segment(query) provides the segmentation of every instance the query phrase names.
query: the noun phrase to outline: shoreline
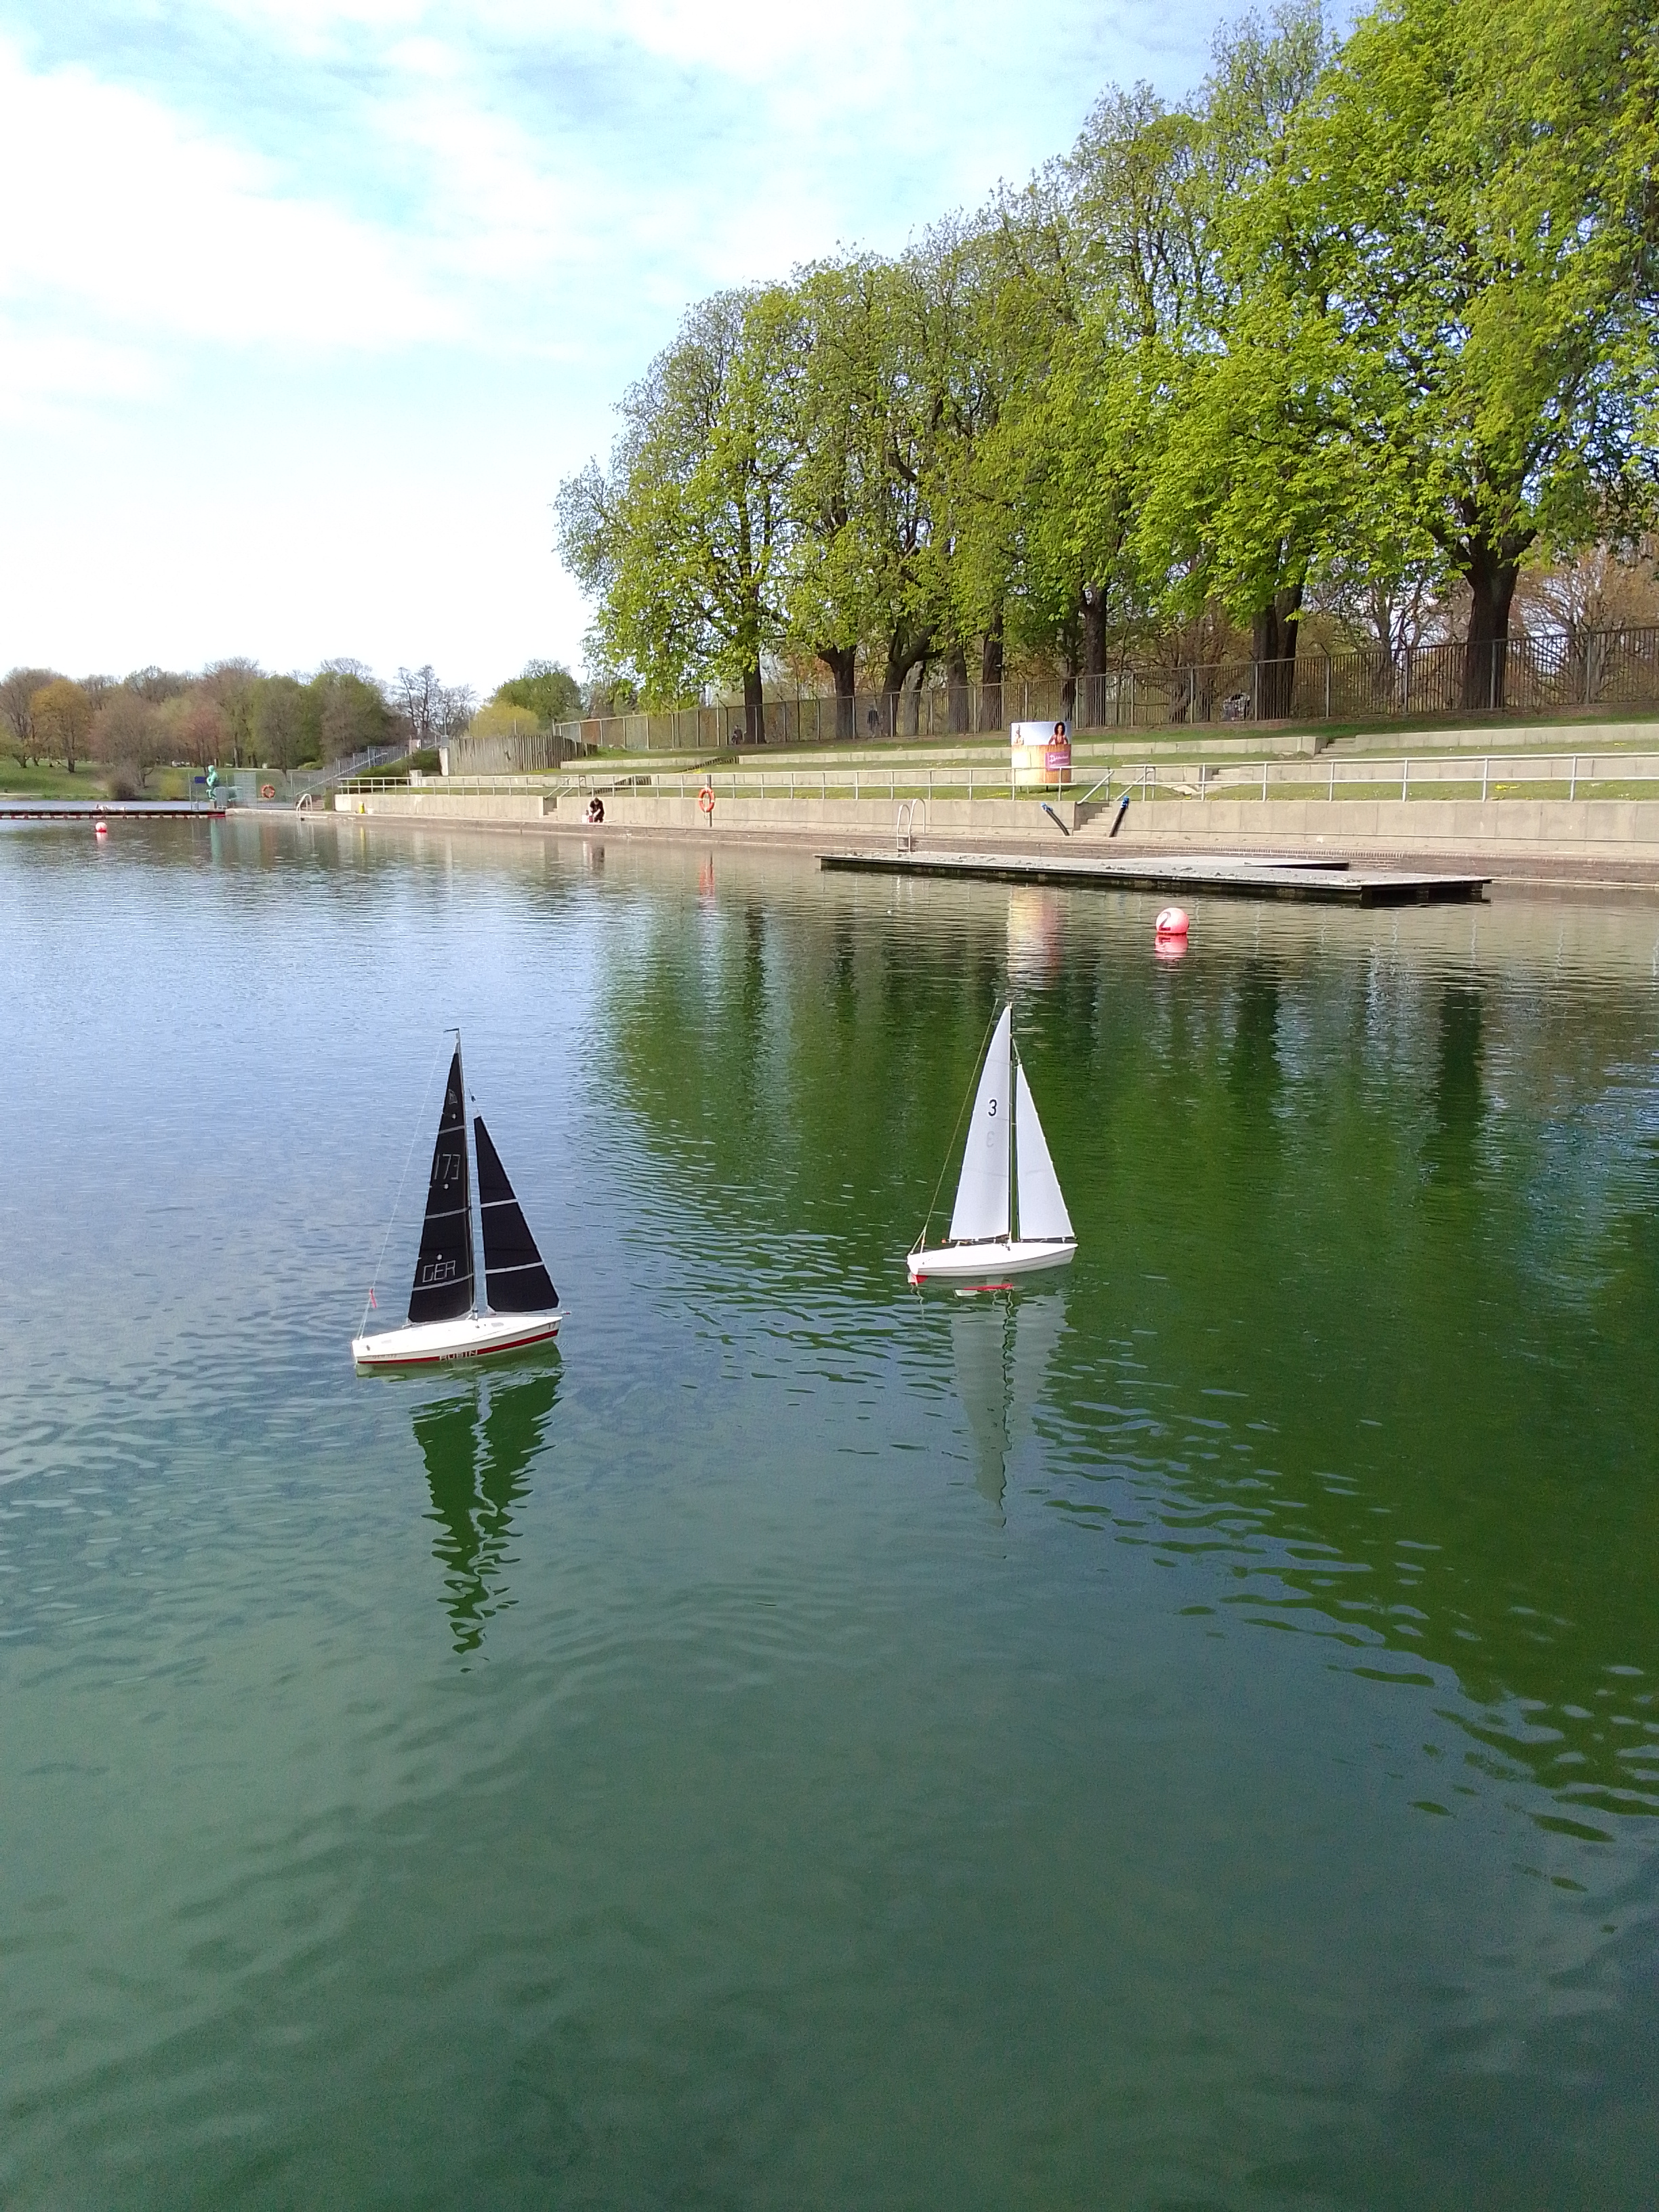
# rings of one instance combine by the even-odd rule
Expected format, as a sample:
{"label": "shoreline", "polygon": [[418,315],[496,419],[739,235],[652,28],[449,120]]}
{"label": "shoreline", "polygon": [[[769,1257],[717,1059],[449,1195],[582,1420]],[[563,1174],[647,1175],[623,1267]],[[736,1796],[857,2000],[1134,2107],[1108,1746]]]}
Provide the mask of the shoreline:
{"label": "shoreline", "polygon": [[[1033,862],[1066,856],[1133,860],[1283,855],[1357,867],[1489,876],[1494,890],[1630,894],[1659,890],[1659,806],[1646,803],[1496,801],[1477,810],[1521,817],[1501,824],[1508,835],[1455,835],[1470,825],[1455,819],[1432,836],[1402,834],[1403,823],[1330,823],[1310,832],[1304,802],[1211,805],[1205,836],[1157,817],[1188,815],[1191,802],[1152,803],[1114,840],[1103,810],[1069,830],[1047,817],[1034,829],[1030,801],[975,802],[971,819],[919,824],[913,848],[919,855],[956,852]],[[613,795],[603,824],[589,825],[560,806],[546,812],[540,794],[452,799],[430,788],[353,799],[316,818],[404,831],[439,830],[687,848],[753,849],[841,856],[898,847],[895,806],[887,801],[720,800],[712,822],[696,814],[695,802]],[[1436,814],[1468,815],[1470,802],[1336,802],[1338,814]],[[1607,815],[1654,834],[1590,836],[1589,830],[1614,828]],[[1547,835],[1567,826],[1547,817],[1573,816],[1577,836]],[[969,817],[969,805],[956,801],[948,811]]]}

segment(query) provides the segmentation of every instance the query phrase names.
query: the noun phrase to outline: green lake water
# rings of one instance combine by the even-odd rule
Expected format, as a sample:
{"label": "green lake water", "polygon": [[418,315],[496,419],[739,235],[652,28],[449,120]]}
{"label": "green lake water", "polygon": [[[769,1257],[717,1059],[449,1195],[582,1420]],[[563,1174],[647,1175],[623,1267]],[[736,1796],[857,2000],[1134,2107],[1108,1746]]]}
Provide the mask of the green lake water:
{"label": "green lake water", "polygon": [[[818,875],[809,862],[609,844],[390,836],[235,822],[0,838],[0,991],[7,1046],[0,1233],[0,2200],[9,2207],[1650,2205],[1659,2170],[1659,905],[1508,902],[1392,915],[1199,901],[1185,958],[1155,957],[1152,898]],[[407,1158],[416,1153],[380,1283],[384,1318],[402,1315],[438,1093],[420,1103],[448,1024],[569,1313],[556,1355],[490,1372],[357,1380],[347,1352]],[[990,1018],[1004,991],[1080,1240],[1075,1266],[1006,1297],[910,1292],[903,1272]]]}

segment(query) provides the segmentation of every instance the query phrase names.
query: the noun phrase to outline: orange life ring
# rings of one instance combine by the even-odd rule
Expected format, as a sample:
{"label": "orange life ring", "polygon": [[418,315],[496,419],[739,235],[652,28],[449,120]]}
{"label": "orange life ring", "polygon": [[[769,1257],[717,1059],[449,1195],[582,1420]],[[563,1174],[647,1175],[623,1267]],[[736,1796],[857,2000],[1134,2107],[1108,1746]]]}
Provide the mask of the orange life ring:
{"label": "orange life ring", "polygon": [[698,801],[699,808],[706,817],[711,817],[715,804],[714,793],[711,785],[706,784],[699,792]]}
{"label": "orange life ring", "polygon": [[276,788],[273,783],[267,782],[261,785],[259,793],[261,799],[267,801],[274,799],[276,796]]}

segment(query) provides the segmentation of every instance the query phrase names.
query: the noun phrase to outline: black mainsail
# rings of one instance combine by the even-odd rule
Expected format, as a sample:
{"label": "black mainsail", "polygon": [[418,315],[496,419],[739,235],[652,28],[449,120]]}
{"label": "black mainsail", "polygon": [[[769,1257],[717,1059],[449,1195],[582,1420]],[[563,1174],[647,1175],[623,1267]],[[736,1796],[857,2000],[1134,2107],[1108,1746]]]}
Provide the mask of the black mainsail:
{"label": "black mainsail", "polygon": [[504,1313],[540,1312],[556,1307],[558,1297],[482,1117],[474,1115],[488,1305],[495,1311]]}
{"label": "black mainsail", "polygon": [[432,1163],[428,1202],[408,1313],[410,1324],[454,1319],[471,1311],[474,1304],[474,1261],[461,1055],[459,1042],[452,1061]]}

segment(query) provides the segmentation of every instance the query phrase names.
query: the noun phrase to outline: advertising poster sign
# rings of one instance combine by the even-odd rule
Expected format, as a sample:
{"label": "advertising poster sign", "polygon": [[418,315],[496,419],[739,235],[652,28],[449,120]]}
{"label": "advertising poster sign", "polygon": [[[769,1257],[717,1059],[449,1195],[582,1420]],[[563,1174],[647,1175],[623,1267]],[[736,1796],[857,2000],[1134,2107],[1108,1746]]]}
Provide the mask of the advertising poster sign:
{"label": "advertising poster sign", "polygon": [[1014,787],[1068,786],[1072,779],[1071,739],[1069,725],[1066,720],[1014,722],[1011,726],[1012,774]]}

